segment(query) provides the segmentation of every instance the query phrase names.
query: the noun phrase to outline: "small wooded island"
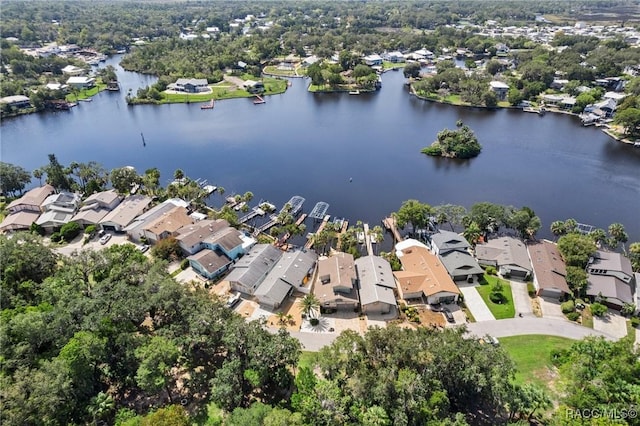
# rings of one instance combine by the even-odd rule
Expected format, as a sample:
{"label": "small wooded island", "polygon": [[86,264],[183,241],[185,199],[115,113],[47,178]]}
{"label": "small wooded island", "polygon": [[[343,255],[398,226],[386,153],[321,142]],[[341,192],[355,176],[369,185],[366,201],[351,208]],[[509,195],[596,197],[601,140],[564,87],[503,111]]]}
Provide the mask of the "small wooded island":
{"label": "small wooded island", "polygon": [[437,140],[433,142],[431,146],[423,148],[420,152],[432,156],[438,156],[450,158],[455,158],[466,159],[476,157],[481,151],[482,147],[478,141],[473,131],[460,120],[456,124],[457,130],[444,129],[437,134]]}

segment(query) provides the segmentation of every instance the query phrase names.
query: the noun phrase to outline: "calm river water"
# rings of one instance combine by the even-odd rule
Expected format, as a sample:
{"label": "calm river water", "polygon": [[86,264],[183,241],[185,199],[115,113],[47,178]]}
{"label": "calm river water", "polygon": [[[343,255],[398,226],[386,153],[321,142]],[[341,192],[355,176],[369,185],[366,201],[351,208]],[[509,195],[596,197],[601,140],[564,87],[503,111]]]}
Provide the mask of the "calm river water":
{"label": "calm river water", "polygon": [[[605,228],[612,222],[623,222],[633,242],[640,240],[640,150],[614,141],[596,128],[583,128],[575,117],[548,114],[543,117],[518,111],[488,111],[458,108],[421,101],[406,94],[402,72],[387,72],[383,77],[383,87],[378,93],[356,96],[307,93],[307,80],[295,79],[286,94],[268,97],[265,105],[255,105],[248,99],[218,101],[213,110],[201,110],[198,104],[128,107],[124,99],[128,89],[135,90],[153,82],[154,78],[117,69],[123,89],[120,93],[101,93],[91,102],[83,102],[71,111],[26,116],[2,121],[0,159],[32,170],[47,163],[47,153],[55,153],[62,163],[96,160],[109,169],[131,164],[140,172],[158,166],[165,185],[178,167],[194,178],[207,179],[209,183],[225,187],[227,194],[252,191],[257,199],[266,199],[280,206],[296,193],[306,198],[305,211],[309,211],[318,200],[330,203],[329,214],[376,224],[407,199],[415,198],[433,205],[447,203],[469,206],[481,201],[532,207],[544,222],[540,235],[549,237],[550,222],[572,217],[581,222]],[[453,128],[460,118],[475,131],[484,149],[479,158],[464,162],[426,157],[419,150],[432,142],[443,127]],[[147,143],[143,148],[141,132]],[[117,57],[108,61],[117,64]]]}

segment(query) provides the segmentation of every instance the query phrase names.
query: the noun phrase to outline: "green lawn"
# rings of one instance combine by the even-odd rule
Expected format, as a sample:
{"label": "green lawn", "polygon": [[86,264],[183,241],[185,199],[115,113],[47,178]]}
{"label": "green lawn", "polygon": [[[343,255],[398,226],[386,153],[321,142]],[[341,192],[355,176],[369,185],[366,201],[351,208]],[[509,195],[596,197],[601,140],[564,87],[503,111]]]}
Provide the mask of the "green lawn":
{"label": "green lawn", "polygon": [[574,342],[574,340],[555,336],[537,335],[524,335],[518,336],[500,338],[500,344],[506,351],[516,364],[517,370],[515,378],[515,382],[521,384],[529,382],[543,386],[548,388],[549,383],[553,380],[551,356],[552,350],[560,350],[569,348]]}
{"label": "green lawn", "polygon": [[485,274],[484,278],[489,285],[482,285],[476,288],[478,292],[496,319],[514,318],[515,312],[512,293],[510,285],[508,281],[502,280],[501,281],[503,285],[503,293],[507,300],[505,304],[497,304],[492,302],[489,298],[492,286],[496,283],[498,279],[497,277]]}
{"label": "green lawn", "polygon": [[[206,102],[212,99],[216,100],[238,98],[247,98],[256,96],[243,89],[237,89],[226,81],[221,82],[210,86],[213,92],[209,93],[199,94],[175,93],[162,93],[163,99],[158,103],[191,103]],[[287,88],[287,80],[265,77],[262,80],[266,89],[262,95],[268,95],[284,93]]]}
{"label": "green lawn", "polygon": [[106,89],[106,84],[98,83],[92,88],[80,90],[77,94],[73,93],[67,94],[65,99],[70,102],[74,102],[75,101],[89,98]]}
{"label": "green lawn", "polygon": [[404,68],[406,64],[407,63],[395,63],[387,61],[383,61],[383,63],[382,65],[385,70],[389,69],[400,68]]}

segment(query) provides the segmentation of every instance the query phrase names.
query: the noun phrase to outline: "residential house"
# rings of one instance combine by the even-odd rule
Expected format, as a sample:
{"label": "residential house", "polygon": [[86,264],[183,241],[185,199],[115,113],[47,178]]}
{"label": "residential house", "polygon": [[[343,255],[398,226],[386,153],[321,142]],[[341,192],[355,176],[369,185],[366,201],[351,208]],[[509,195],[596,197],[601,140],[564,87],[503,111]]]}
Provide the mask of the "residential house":
{"label": "residential house", "polygon": [[362,312],[368,314],[392,314],[397,315],[397,303],[394,291],[396,288],[396,284],[390,264],[382,257],[369,255],[358,258],[355,262],[359,285],[360,302],[362,307]]}
{"label": "residential house", "polygon": [[21,108],[26,108],[31,107],[30,99],[26,96],[20,95],[14,95],[12,96],[8,96],[0,98],[0,104],[6,104],[11,107],[20,109]]}
{"label": "residential house", "polygon": [[63,68],[62,69],[63,74],[70,76],[79,76],[81,75],[86,71],[82,68],[80,68],[73,65],[68,65]]}
{"label": "residential house", "polygon": [[383,64],[383,59],[380,55],[374,54],[372,55],[368,55],[363,58],[365,64],[369,66],[379,66]]}
{"label": "residential house", "polygon": [[52,232],[67,223],[71,221],[81,201],[81,194],[66,192],[59,192],[61,193],[51,195],[43,202],[41,206],[44,211],[38,218],[35,223],[43,228],[48,232]]}
{"label": "residential house", "polygon": [[562,299],[571,294],[569,287],[566,280],[566,265],[557,248],[557,244],[547,240],[527,244],[527,248],[533,269],[533,282],[538,296],[549,297],[555,299]]}
{"label": "residential house", "polygon": [[209,91],[208,82],[206,79],[199,79],[191,78],[193,79],[180,78],[174,83],[168,85],[167,88],[175,91],[189,93],[196,93],[205,92]]}
{"label": "residential house", "polygon": [[9,213],[0,224],[0,232],[6,232],[24,230],[28,230],[36,221],[42,212],[41,206],[48,197],[55,192],[54,187],[48,184],[43,186],[32,189],[27,192],[21,197],[11,202],[6,208]]}
{"label": "residential house", "polygon": [[265,91],[264,83],[260,81],[246,80],[243,84],[243,88],[248,91],[248,92],[253,94],[257,93],[261,93]]}
{"label": "residential house", "polygon": [[[213,220],[203,219],[189,224],[178,229],[176,238],[182,250],[188,255],[192,255],[204,249],[216,250],[221,249],[232,259],[235,259],[244,253],[256,241],[250,238],[245,242],[246,236],[241,232],[231,227],[227,221],[222,219]],[[245,244],[249,244],[248,248]]]}
{"label": "residential house", "polygon": [[[147,233],[151,231],[151,227],[161,223],[161,219],[171,212],[177,207],[182,207],[184,215],[188,216],[186,210],[189,205],[186,201],[177,198],[173,198],[165,201],[134,218],[130,222],[123,230],[132,241],[139,242],[148,238]],[[179,226],[173,231],[176,231],[183,226],[194,222],[190,217],[188,220],[181,218]],[[151,238],[157,241],[155,237],[150,234]],[[182,216],[179,212],[175,214]]]}
{"label": "residential house", "polygon": [[226,278],[230,285],[232,290],[246,294],[253,295],[258,287],[282,256],[282,252],[275,247],[269,244],[257,244],[251,248],[249,252],[237,260],[228,276]]}
{"label": "residential house", "polygon": [[617,105],[621,103],[621,101],[628,95],[625,93],[620,93],[611,91],[604,93],[603,98],[605,100],[609,100],[609,99],[613,100],[616,104]]}
{"label": "residential house", "polygon": [[626,304],[635,304],[636,298],[636,283],[629,259],[621,254],[613,252],[597,251],[594,256],[590,259],[587,269],[588,278],[587,295],[593,298],[604,298],[603,303],[614,309],[620,310]]}
{"label": "residential house", "polygon": [[122,199],[122,197],[114,190],[109,190],[96,193],[91,195],[85,200],[77,213],[71,220],[78,223],[84,227],[91,225],[97,225],[105,216],[119,205]]}
{"label": "residential house", "polygon": [[383,53],[382,57],[383,59],[393,63],[402,63],[406,61],[404,54],[398,51],[394,51],[390,52],[387,52]]}
{"label": "residential house", "polygon": [[223,253],[216,251],[207,249],[203,249],[187,258],[191,267],[201,275],[208,279],[215,279],[227,270],[233,263],[231,259]]}
{"label": "residential house", "polygon": [[312,55],[305,58],[301,61],[301,66],[306,68],[320,61],[320,57],[319,59],[316,55]]}
{"label": "residential house", "polygon": [[135,218],[144,213],[147,209],[152,200],[148,197],[140,195],[131,195],[123,200],[120,204],[100,220],[99,224],[102,230],[116,232],[124,232],[125,228],[133,222]]}
{"label": "residential house", "polygon": [[148,221],[142,228],[144,237],[147,243],[154,244],[162,240],[175,235],[178,229],[193,222],[187,209],[181,206],[175,206],[158,217],[153,220]]}
{"label": "residential house", "polygon": [[272,310],[278,309],[281,306],[292,291],[300,291],[304,293],[309,293],[309,286],[306,285],[313,274],[317,259],[317,255],[314,251],[306,250],[296,250],[283,253],[281,257],[259,285],[254,293],[260,304],[265,307]]}
{"label": "residential house", "polygon": [[480,265],[491,266],[495,267],[501,275],[525,280],[531,276],[532,268],[526,246],[523,242],[513,237],[507,236],[490,240],[483,244],[478,244],[475,249],[476,257]]}
{"label": "residential house", "polygon": [[397,255],[402,265],[402,270],[393,273],[396,280],[399,297],[405,300],[413,300],[418,299],[430,304],[443,303],[455,303],[459,299],[460,291],[437,256],[431,253],[426,246],[417,240],[407,239],[395,245]]}
{"label": "residential house", "polygon": [[495,93],[497,98],[502,101],[506,99],[509,90],[509,86],[505,83],[500,81],[491,81],[489,84],[491,90]]}
{"label": "residential house", "polygon": [[26,211],[37,212],[39,215],[43,210],[41,206],[49,196],[55,193],[55,188],[47,183],[46,185],[32,189],[27,192],[21,197],[11,202],[6,208],[11,215],[21,211]]}
{"label": "residential house", "polygon": [[73,76],[68,79],[66,83],[69,87],[78,89],[82,90],[83,89],[89,89],[95,87],[95,79],[91,77]]}
{"label": "residential house", "polygon": [[317,279],[314,283],[313,292],[320,302],[321,309],[326,310],[357,310],[359,305],[358,295],[356,287],[357,277],[354,260],[351,254],[340,252],[329,257],[318,261]]}
{"label": "residential house", "polygon": [[464,237],[454,232],[444,230],[440,230],[436,233],[429,236],[429,247],[433,253],[439,256],[452,279],[455,281],[463,280],[472,281],[474,277],[480,277],[484,272],[478,263],[473,257],[469,251],[470,245]]}

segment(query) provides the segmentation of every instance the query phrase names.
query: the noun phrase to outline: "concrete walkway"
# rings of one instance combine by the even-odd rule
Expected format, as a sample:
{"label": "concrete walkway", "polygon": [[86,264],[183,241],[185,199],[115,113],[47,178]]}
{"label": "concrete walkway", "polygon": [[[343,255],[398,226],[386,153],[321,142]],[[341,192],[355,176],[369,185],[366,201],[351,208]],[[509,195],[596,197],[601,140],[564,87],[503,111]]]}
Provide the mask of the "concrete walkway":
{"label": "concrete walkway", "polygon": [[520,335],[539,334],[556,336],[579,340],[589,336],[602,336],[611,341],[618,340],[616,336],[579,325],[569,321],[549,318],[524,317],[526,318],[518,318],[479,322],[467,324],[469,334],[481,337],[488,334],[497,337],[504,337]]}
{"label": "concrete walkway", "polygon": [[526,317],[534,317],[530,298],[528,294],[527,285],[526,283],[515,281],[510,281],[516,315],[516,317],[520,314]]}
{"label": "concrete walkway", "polygon": [[479,294],[475,287],[469,286],[459,286],[460,289],[464,296],[464,300],[467,307],[477,322],[496,320],[494,316],[489,309],[484,301]]}

